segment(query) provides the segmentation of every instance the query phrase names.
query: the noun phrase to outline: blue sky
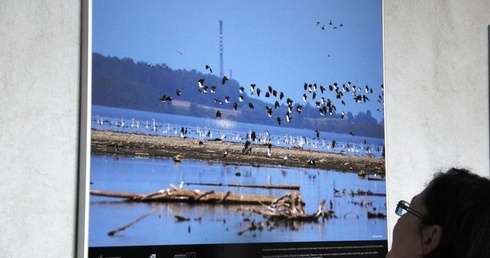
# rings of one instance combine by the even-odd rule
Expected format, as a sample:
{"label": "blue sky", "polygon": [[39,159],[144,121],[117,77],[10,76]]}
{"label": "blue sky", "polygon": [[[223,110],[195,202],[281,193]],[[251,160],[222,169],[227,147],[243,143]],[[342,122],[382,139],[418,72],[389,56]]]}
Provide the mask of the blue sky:
{"label": "blue sky", "polygon": [[[166,63],[172,69],[196,70],[206,74],[205,64],[213,67],[213,74],[219,76],[219,20],[223,20],[224,66],[224,74],[233,78],[246,88],[253,83],[264,89],[270,85],[292,97],[296,102],[301,101],[304,82],[327,86],[336,82],[341,85],[349,81],[364,88],[367,84],[375,90],[369,104],[348,103],[346,107],[338,108],[346,112],[350,111],[354,113],[370,109],[374,117],[381,121],[382,113],[375,111],[383,106],[376,102],[383,79],[381,0],[345,0],[271,1],[169,0],[93,0],[93,51],[105,55],[158,64]],[[325,30],[320,29],[324,24]],[[333,25],[329,25],[330,19]]]}

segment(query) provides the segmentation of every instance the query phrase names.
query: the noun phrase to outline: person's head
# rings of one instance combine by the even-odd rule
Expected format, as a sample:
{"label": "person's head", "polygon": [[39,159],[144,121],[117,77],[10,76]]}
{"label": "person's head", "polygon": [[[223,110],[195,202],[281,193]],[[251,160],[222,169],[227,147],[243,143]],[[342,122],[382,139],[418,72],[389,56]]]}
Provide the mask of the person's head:
{"label": "person's head", "polygon": [[413,198],[410,204],[400,202],[396,209],[398,214],[404,213],[397,222],[393,231],[392,248],[386,256],[390,258],[409,257],[454,257],[463,258],[490,257],[490,180],[476,175],[465,169],[452,168],[446,172],[437,173],[424,190]]}

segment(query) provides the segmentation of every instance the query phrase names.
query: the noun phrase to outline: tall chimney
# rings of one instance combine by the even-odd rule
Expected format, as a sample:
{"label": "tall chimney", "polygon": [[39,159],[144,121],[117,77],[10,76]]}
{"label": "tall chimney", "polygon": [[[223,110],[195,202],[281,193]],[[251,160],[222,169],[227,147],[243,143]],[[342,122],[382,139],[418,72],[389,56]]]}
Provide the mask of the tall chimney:
{"label": "tall chimney", "polygon": [[220,77],[222,78],[224,76],[224,72],[223,55],[223,21],[221,20],[219,20],[220,31],[219,35],[220,49]]}

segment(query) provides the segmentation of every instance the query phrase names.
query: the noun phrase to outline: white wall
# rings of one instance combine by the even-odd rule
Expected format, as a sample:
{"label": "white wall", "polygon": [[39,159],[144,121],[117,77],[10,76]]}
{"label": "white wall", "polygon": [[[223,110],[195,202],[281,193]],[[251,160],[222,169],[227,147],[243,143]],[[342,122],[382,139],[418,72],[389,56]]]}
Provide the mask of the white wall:
{"label": "white wall", "polygon": [[[490,1],[485,0],[412,1],[401,1],[386,1],[384,5],[384,33],[385,61],[387,170],[389,174],[389,207],[393,208],[400,199],[409,200],[416,194],[422,190],[425,183],[429,181],[433,172],[453,166],[467,167],[482,175],[489,176],[489,49]],[[397,218],[394,212],[389,214],[390,232]]]}
{"label": "white wall", "polygon": [[[0,257],[69,257],[75,255],[77,202],[78,159],[81,29],[81,2],[73,0],[54,1],[0,0],[0,215],[1,228],[0,243]],[[409,199],[421,190],[435,170],[452,166],[472,167],[478,174],[489,175],[489,101],[488,26],[490,22],[490,0],[409,1],[403,0],[386,0],[384,4],[385,24],[385,61],[387,169],[389,174],[389,206],[391,210],[399,199]],[[397,219],[390,212],[389,223],[390,231]]]}

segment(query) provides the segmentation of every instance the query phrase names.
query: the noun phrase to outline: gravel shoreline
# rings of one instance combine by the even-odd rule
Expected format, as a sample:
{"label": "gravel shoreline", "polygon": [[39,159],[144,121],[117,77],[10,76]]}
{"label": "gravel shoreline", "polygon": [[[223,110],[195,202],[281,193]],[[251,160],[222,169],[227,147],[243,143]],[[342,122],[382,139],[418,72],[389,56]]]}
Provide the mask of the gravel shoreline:
{"label": "gravel shoreline", "polygon": [[[331,153],[295,148],[272,146],[272,156],[267,156],[267,145],[251,143],[252,151],[246,155],[241,152],[245,144],[218,140],[201,140],[188,138],[183,139],[175,137],[139,134],[92,129],[91,134],[91,154],[105,155],[138,156],[160,158],[171,158],[180,154],[181,161],[190,160],[197,160],[220,163],[231,165],[274,166],[279,166],[303,168],[314,168],[358,173],[362,171],[368,174],[385,174],[385,160],[378,158]],[[284,156],[288,157],[284,163]],[[225,151],[229,154],[224,157]]]}

